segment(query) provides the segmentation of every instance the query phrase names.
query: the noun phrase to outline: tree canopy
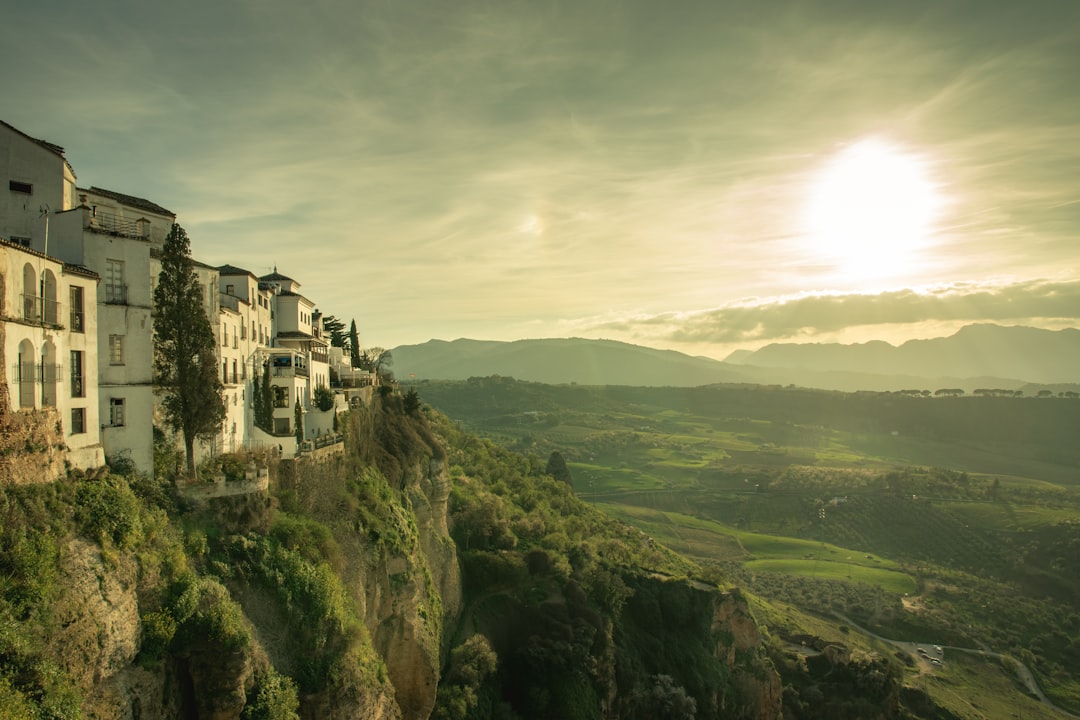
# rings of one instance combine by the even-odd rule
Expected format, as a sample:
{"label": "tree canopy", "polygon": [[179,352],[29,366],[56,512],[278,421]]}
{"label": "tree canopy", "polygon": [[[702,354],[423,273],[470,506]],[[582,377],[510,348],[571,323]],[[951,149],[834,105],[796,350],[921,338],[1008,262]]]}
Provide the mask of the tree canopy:
{"label": "tree canopy", "polygon": [[222,383],[218,375],[213,330],[203,303],[203,293],[196,274],[190,252],[190,242],[184,228],[174,223],[161,252],[161,270],[154,294],[154,384],[163,396],[162,403],[163,415],[168,426],[183,436],[188,476],[195,476],[194,443],[196,438],[211,437],[218,432],[225,417]]}
{"label": "tree canopy", "polygon": [[322,319],[323,329],[329,335],[331,347],[338,347],[343,349],[351,354],[350,334],[346,332],[344,322],[332,315],[328,315]]}

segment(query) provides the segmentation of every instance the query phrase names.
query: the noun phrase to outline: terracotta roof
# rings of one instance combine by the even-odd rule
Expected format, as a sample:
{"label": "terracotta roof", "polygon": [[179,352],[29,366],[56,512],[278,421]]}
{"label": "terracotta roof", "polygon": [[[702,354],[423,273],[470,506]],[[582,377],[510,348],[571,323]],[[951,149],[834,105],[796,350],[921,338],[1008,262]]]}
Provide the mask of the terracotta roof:
{"label": "terracotta roof", "polygon": [[165,215],[170,217],[175,218],[175,213],[146,199],[128,195],[93,186],[88,189],[79,188],[78,192],[87,192],[92,193],[115,200],[127,206],[161,215]]}
{"label": "terracotta roof", "polygon": [[221,276],[242,276],[246,275],[258,280],[258,277],[248,270],[227,264],[217,267]]}
{"label": "terracotta roof", "polygon": [[93,279],[100,280],[100,275],[96,272],[89,269],[81,265],[73,264],[64,262],[63,267],[63,272],[84,276]]}
{"label": "terracotta roof", "polygon": [[287,281],[295,283],[298,282],[293,279],[278,273],[275,268],[275,271],[269,274],[257,278],[262,281]]}

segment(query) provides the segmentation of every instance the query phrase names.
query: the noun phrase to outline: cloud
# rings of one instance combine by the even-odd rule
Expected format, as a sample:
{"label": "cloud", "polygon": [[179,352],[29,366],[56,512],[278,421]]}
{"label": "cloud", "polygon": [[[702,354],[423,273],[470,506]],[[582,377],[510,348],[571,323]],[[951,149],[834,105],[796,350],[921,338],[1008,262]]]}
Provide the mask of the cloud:
{"label": "cloud", "polygon": [[904,289],[874,294],[821,294],[778,300],[753,300],[701,312],[644,315],[594,323],[588,330],[601,333],[609,331],[687,344],[710,343],[723,344],[764,341],[798,337],[806,339],[856,326],[906,325],[930,322],[966,322],[1047,320],[1080,322],[1080,281],[1037,280],[1005,285],[959,284],[921,289]]}

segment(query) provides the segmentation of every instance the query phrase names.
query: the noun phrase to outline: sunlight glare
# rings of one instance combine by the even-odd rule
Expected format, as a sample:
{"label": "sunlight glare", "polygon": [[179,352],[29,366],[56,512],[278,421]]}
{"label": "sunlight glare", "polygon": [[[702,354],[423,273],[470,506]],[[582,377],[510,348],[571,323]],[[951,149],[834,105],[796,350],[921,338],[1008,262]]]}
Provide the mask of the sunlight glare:
{"label": "sunlight glare", "polygon": [[817,177],[811,191],[806,214],[807,239],[813,254],[849,278],[895,276],[911,270],[921,250],[929,245],[940,200],[936,187],[927,177],[922,159],[879,140],[869,139],[853,144],[834,157]]}

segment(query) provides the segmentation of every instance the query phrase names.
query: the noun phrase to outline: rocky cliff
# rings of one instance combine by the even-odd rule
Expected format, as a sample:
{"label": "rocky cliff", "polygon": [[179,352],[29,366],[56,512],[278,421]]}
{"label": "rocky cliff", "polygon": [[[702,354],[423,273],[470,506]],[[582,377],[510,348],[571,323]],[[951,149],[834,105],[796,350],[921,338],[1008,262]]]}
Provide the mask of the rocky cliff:
{"label": "rocky cliff", "polygon": [[428,718],[632,718],[654,703],[679,699],[699,717],[779,718],[779,680],[762,650],[757,628],[740,594],[686,578],[693,566],[573,498],[570,488],[543,475],[535,463],[454,431],[443,418],[405,413],[397,397],[350,417],[348,452],[322,461],[278,462],[269,457],[271,491],[192,502],[165,483],[99,474],[30,487],[0,486],[0,556],[8,581],[0,590],[0,702],[62,716],[126,720],[181,717],[220,720],[307,718],[423,719]]}

